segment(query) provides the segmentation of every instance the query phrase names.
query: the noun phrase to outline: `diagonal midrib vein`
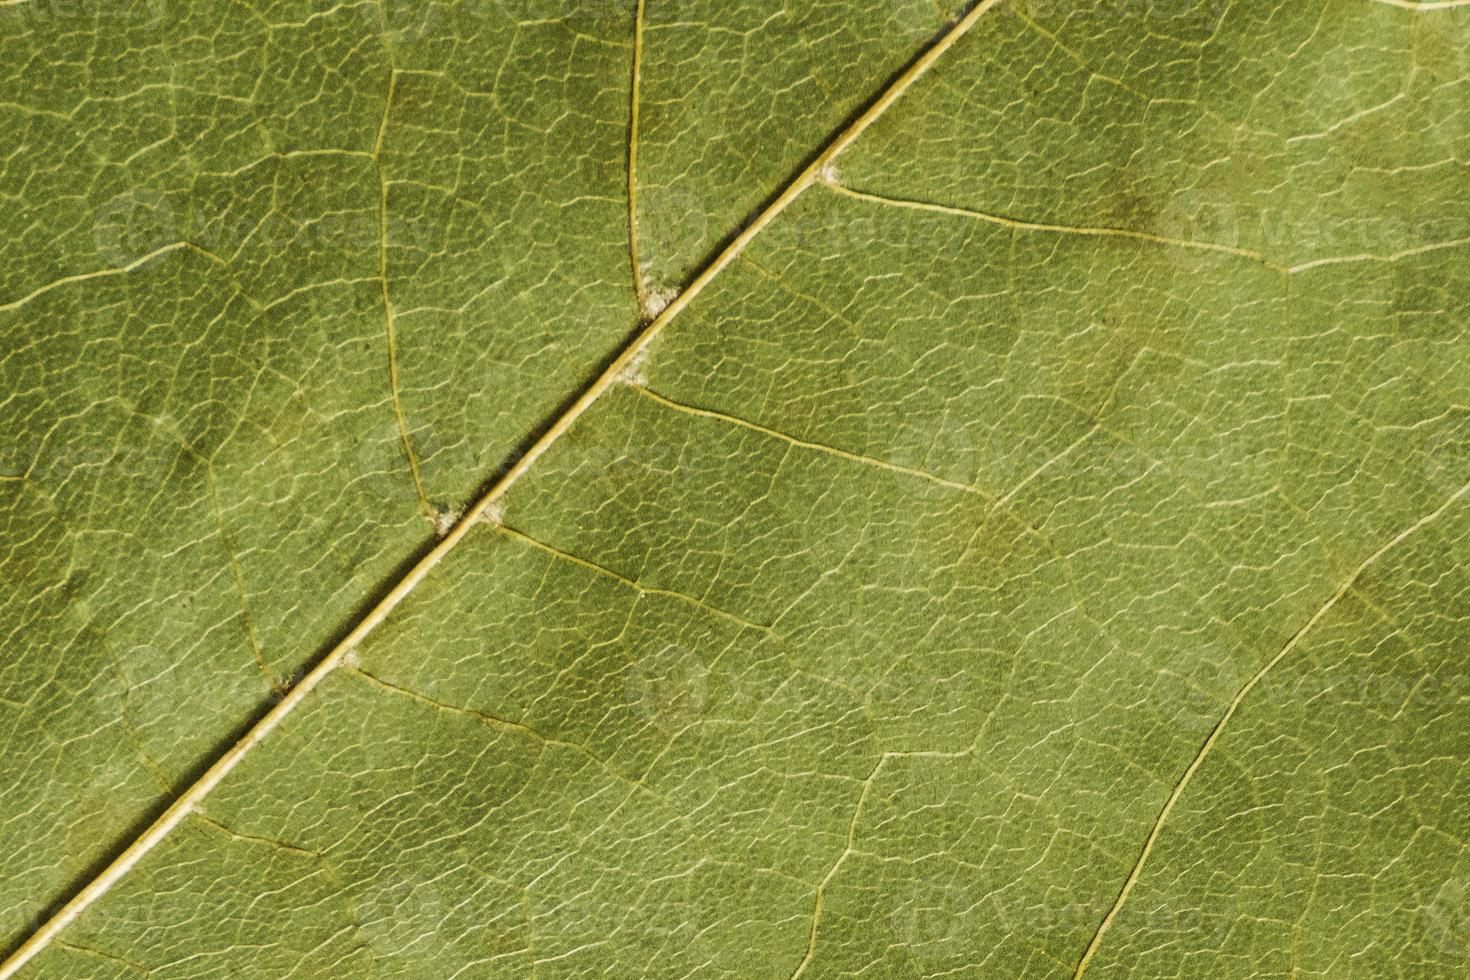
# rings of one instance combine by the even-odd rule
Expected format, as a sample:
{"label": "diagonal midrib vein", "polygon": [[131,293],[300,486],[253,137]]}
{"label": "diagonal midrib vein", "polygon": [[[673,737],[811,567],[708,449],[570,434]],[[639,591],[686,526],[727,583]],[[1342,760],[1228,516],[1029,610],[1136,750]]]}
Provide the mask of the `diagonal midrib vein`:
{"label": "diagonal midrib vein", "polygon": [[845,128],[702,271],[658,316],[654,318],[588,388],[547,428],[526,453],[474,503],[452,530],[430,551],[345,635],[342,640],[236,743],[177,798],[159,818],[45,922],[0,965],[0,980],[8,980],[45,948],[84,911],[102,898],[222,782],[256,745],[270,733],[384,621],[515,484],[636,361],[663,330],[689,304],[807,189],[817,183],[825,169],[882,115],[989,11],[1004,0],[981,0],[912,62],[863,112]]}

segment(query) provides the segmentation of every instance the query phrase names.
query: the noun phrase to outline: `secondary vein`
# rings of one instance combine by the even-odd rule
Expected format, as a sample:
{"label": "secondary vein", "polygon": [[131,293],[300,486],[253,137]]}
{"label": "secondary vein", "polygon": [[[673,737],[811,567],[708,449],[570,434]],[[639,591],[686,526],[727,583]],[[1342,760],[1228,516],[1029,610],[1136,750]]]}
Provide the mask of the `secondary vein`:
{"label": "secondary vein", "polygon": [[919,468],[906,466],[873,457],[866,456],[823,443],[806,440],[726,413],[700,408],[673,400],[643,385],[629,384],[632,390],[666,409],[690,416],[718,421],[754,432],[797,447],[828,455],[851,462],[926,481],[955,491],[978,496],[993,504],[999,504],[1000,500],[995,494],[973,485],[949,479]]}
{"label": "secondary vein", "polygon": [[650,299],[645,281],[639,254],[638,241],[636,180],[637,176],[641,78],[645,0],[638,0],[634,16],[634,25],[627,162],[627,218],[631,272],[638,305],[643,315],[648,317]]}
{"label": "secondary vein", "polygon": [[1385,555],[1440,517],[1470,492],[1469,482],[1432,512],[1398,534],[1363,561],[1328,599],[1288,641],[1279,652],[1242,686],[1168,797],[1146,839],[1141,852],[1112,907],[1102,921],[1079,962],[1073,980],[1083,976],[1107,932],[1137,883],[1166,822],[1177,802],[1251,691],[1299,646],[1304,637],[1317,626],[1354,587],[1364,574]]}
{"label": "secondary vein", "polygon": [[435,509],[429,501],[400,394],[395,316],[389,282],[388,241],[388,184],[384,170],[382,155],[394,97],[398,72],[397,67],[390,67],[388,83],[383,110],[372,153],[372,157],[379,185],[379,278],[384,309],[389,381],[392,406],[401,446],[407,459],[420,507],[432,524],[436,517]]}
{"label": "secondary vein", "polygon": [[825,185],[836,193],[873,204],[963,217],[1017,230],[1088,237],[1129,239],[1163,246],[1216,252],[1255,261],[1283,274],[1291,270],[1270,261],[1257,252],[1225,244],[1174,238],[1128,229],[1062,225],[1021,220],[962,207],[916,200],[889,197],[850,188],[830,180]]}

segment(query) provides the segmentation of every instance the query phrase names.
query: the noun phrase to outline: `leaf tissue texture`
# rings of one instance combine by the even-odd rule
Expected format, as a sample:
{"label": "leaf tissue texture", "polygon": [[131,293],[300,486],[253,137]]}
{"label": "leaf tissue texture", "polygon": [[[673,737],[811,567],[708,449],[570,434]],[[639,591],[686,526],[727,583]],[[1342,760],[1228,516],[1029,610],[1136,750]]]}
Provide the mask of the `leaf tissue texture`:
{"label": "leaf tissue texture", "polygon": [[0,250],[0,566],[0,978],[355,977],[1465,977],[1470,956],[1470,3],[1399,0],[863,0],[512,0],[87,4],[0,0]]}

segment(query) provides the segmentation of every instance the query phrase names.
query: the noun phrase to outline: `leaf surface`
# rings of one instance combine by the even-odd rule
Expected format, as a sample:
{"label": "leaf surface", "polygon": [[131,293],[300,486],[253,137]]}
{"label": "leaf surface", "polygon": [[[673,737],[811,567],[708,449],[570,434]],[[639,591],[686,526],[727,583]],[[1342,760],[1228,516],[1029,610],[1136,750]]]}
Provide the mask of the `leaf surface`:
{"label": "leaf surface", "polygon": [[[83,72],[98,87],[61,108],[51,92],[4,104],[28,136],[8,193],[56,184],[13,239],[23,262],[2,272],[9,425],[39,442],[5,480],[7,565],[21,571],[7,616],[4,894],[25,976],[1458,976],[1467,962],[1466,668],[1457,641],[1470,610],[1470,182],[1470,9],[1358,0],[1252,4],[980,4],[933,40],[949,12],[927,4],[816,4],[803,10],[655,1],[538,12],[509,5],[228,8],[87,35],[25,20],[4,63]],[[137,211],[175,231],[117,259],[113,232],[69,225],[124,194],[123,243],[138,237]],[[37,470],[55,447],[142,446],[160,454],[140,475],[106,457]],[[323,237],[322,223],[357,214],[369,234]],[[75,134],[94,134],[76,163],[49,166]],[[470,510],[432,550],[434,519]],[[200,244],[212,218],[245,234]]]}

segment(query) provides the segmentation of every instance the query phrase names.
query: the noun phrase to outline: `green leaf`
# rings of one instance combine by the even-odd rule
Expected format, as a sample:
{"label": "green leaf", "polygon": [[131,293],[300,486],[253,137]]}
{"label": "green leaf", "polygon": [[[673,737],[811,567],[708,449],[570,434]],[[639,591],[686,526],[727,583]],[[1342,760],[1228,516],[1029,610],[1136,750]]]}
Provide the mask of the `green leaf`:
{"label": "green leaf", "polygon": [[260,976],[1462,976],[1469,963],[1470,675],[1460,642],[1470,593],[1470,6],[1388,0],[1114,0],[772,4],[661,0],[75,5],[22,0],[0,6],[0,112],[14,136],[0,168],[10,262],[0,267],[0,422],[11,435],[0,479],[0,555],[10,584],[0,615],[0,944],[13,952],[0,977]]}

